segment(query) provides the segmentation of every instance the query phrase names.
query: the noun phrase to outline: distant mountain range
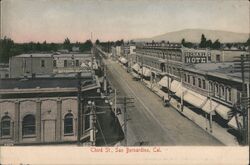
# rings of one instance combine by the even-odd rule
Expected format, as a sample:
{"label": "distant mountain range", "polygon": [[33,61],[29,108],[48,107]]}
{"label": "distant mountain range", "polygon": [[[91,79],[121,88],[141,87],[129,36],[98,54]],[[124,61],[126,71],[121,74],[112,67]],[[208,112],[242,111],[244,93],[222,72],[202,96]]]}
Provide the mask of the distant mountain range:
{"label": "distant mountain range", "polygon": [[211,39],[213,43],[216,39],[219,39],[220,42],[229,42],[227,43],[236,42],[246,42],[249,36],[249,34],[247,33],[240,33],[225,31],[217,30],[197,29],[186,29],[178,31],[170,32],[160,35],[149,38],[134,39],[134,41],[140,41],[151,42],[152,40],[157,41],[161,41],[163,40],[171,42],[181,42],[182,39],[185,38],[185,41],[197,43],[200,42],[201,36],[203,33],[208,41],[208,39]]}

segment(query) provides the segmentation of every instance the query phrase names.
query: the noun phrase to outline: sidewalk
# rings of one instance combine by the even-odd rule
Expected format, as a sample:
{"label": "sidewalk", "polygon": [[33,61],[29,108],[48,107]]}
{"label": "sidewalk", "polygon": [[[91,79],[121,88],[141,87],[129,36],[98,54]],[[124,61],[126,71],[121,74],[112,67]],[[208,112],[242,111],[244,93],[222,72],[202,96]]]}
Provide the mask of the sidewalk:
{"label": "sidewalk", "polygon": [[[209,125],[209,121],[202,116],[197,114],[187,107],[184,107],[182,112],[179,111],[181,113],[186,117],[192,121],[204,130],[206,131],[224,144],[230,146],[238,146],[239,144],[235,137],[229,133],[228,134],[227,129],[223,128],[218,124],[215,122],[212,123],[212,133],[210,130]],[[160,86],[156,83],[154,83],[151,87],[151,85],[150,81],[145,80],[144,79],[142,83],[153,92],[161,98],[166,97],[169,95],[161,90],[160,91]],[[178,111],[178,104],[179,104],[176,100],[172,98],[170,102],[171,105]]]}

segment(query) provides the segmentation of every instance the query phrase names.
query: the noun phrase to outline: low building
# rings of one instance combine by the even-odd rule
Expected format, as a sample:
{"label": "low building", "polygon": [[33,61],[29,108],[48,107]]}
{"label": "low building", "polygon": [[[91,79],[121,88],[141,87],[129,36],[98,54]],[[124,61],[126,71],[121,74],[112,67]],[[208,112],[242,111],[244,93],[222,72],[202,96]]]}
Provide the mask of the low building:
{"label": "low building", "polygon": [[20,55],[11,57],[9,61],[10,73],[10,77],[12,78],[19,77],[30,76],[33,74],[49,74],[53,73],[53,59],[52,54],[22,54]]}
{"label": "low building", "polygon": [[5,78],[9,78],[9,65],[7,64],[2,63],[1,65],[0,63],[0,79]]}
{"label": "low building", "polygon": [[12,78],[24,77],[30,76],[28,77],[40,75],[46,74],[45,75],[56,73],[57,73],[80,72],[81,71],[90,69],[92,67],[88,64],[91,60],[91,54],[65,54],[56,53],[52,54],[24,54],[16,56],[10,58],[9,64],[10,76]]}

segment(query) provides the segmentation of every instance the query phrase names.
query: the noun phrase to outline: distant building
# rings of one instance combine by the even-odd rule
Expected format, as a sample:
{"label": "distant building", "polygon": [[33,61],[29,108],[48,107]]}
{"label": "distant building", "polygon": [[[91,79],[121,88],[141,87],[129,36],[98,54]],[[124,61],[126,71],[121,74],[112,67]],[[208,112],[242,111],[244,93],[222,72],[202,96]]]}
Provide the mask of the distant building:
{"label": "distant building", "polygon": [[22,54],[20,55],[11,57],[9,61],[10,73],[10,77],[13,78],[17,77],[30,76],[34,74],[49,74],[53,73],[53,59],[52,54]]}
{"label": "distant building", "polygon": [[9,78],[9,65],[7,64],[0,64],[0,79],[5,78]]}
{"label": "distant building", "polygon": [[121,56],[122,50],[121,51],[121,46],[114,46],[116,47],[112,47],[112,55],[113,57],[117,57]]}
{"label": "distant building", "polygon": [[73,46],[72,48],[72,52],[79,52],[80,50],[80,48],[76,46]]}
{"label": "distant building", "polygon": [[[66,77],[60,75],[53,77],[17,79],[6,79],[0,80],[0,140],[0,145],[16,145],[35,144],[76,143],[79,130],[80,132],[81,142],[88,141],[90,128],[90,117],[83,115],[89,113],[90,110],[87,105],[88,97],[100,96],[100,85],[97,78],[88,73],[82,73],[81,78],[77,79],[75,75]],[[82,84],[81,91],[82,98],[85,98],[82,104],[82,109],[81,118],[79,119],[78,113],[79,107],[77,96],[78,94],[78,88],[79,80]],[[79,126],[78,120],[82,120],[81,121]]]}
{"label": "distant building", "polygon": [[232,62],[235,60],[235,57],[239,57],[243,54],[246,54],[247,52],[248,51],[234,50],[211,50],[211,62],[217,63]]}
{"label": "distant building", "polygon": [[23,54],[16,56],[10,58],[9,64],[10,72],[10,76],[11,78],[32,76],[56,73],[75,72],[77,72],[85,70],[90,68],[91,67],[87,65],[91,60],[91,54],[60,54],[57,53],[53,54]]}

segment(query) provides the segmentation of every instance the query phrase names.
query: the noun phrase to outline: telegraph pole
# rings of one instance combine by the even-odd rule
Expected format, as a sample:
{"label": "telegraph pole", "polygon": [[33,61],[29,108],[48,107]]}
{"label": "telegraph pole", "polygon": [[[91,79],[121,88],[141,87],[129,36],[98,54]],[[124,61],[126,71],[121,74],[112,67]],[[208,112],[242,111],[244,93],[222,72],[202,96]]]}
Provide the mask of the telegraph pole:
{"label": "telegraph pole", "polygon": [[77,126],[78,130],[77,141],[78,145],[80,145],[80,140],[82,128],[81,129],[82,123],[81,125],[82,113],[82,108],[81,99],[82,101],[81,94],[81,81],[80,76],[81,78],[81,73],[79,72],[77,73],[78,85],[78,93],[77,97],[78,103],[78,128]]}
{"label": "telegraph pole", "polygon": [[127,100],[125,96],[124,99],[124,132],[125,140],[124,138],[125,146],[127,146],[127,108],[126,110],[127,107],[126,102],[127,104]]}
{"label": "telegraph pole", "polygon": [[[245,76],[245,72],[247,72],[247,74],[250,70],[250,56],[249,54],[247,55],[242,55],[240,56],[240,60],[236,60],[234,61],[238,63],[235,63],[235,69],[240,69],[242,78],[242,91],[241,102],[240,111],[243,117],[243,127],[241,131],[242,138],[242,142],[244,145],[248,145],[249,143],[248,135],[249,127],[249,122],[248,124],[249,116],[249,97],[247,93],[249,89],[246,88],[247,82],[246,84]],[[237,116],[236,117],[237,119]]]}

